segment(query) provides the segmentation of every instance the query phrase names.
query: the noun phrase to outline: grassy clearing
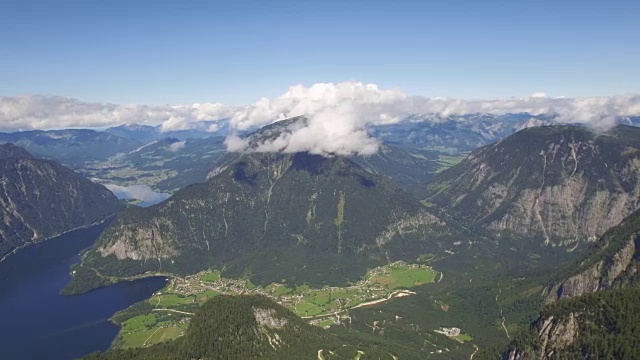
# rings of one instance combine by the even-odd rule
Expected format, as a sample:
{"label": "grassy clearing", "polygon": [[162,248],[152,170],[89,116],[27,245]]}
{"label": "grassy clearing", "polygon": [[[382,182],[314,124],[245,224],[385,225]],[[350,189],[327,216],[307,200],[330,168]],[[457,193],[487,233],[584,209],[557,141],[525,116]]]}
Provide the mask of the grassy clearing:
{"label": "grassy clearing", "polygon": [[313,298],[313,303],[319,306],[323,306],[327,304],[329,301],[329,296],[317,295]]}
{"label": "grassy clearing", "polygon": [[271,294],[272,295],[278,297],[285,295],[287,295],[293,293],[293,290],[281,284],[271,284],[267,289]]}
{"label": "grassy clearing", "polygon": [[156,329],[154,328],[151,329],[129,333],[121,333],[121,339],[120,348],[133,348],[142,347],[147,339],[155,333]]}
{"label": "grassy clearing", "polygon": [[146,315],[139,315],[125,321],[122,325],[122,330],[128,332],[135,332],[140,331],[145,329],[149,329],[156,325],[157,319],[155,314],[151,313]]}
{"label": "grassy clearing", "polygon": [[297,304],[295,308],[295,312],[300,316],[313,316],[321,314],[324,312],[324,309],[312,303],[304,302],[303,303]]}
{"label": "grassy clearing", "polygon": [[330,318],[317,323],[316,325],[320,327],[325,328],[329,327],[335,323],[334,319]]}
{"label": "grassy clearing", "polygon": [[183,296],[176,294],[166,294],[158,296],[152,299],[152,304],[157,305],[157,307],[176,307],[187,304],[196,302],[195,296]]}
{"label": "grassy clearing", "polygon": [[200,276],[200,280],[206,282],[215,282],[220,280],[221,278],[220,274],[216,272],[209,272]]}
{"label": "grassy clearing", "polygon": [[436,171],[436,173],[442,172],[443,171],[461,162],[465,157],[466,156],[439,155],[438,160],[439,167]]}
{"label": "grassy clearing", "polygon": [[468,342],[473,340],[473,336],[472,338],[469,334],[460,333],[462,334],[457,335],[459,336],[454,337],[460,341],[464,342]]}
{"label": "grassy clearing", "polygon": [[204,293],[197,295],[196,300],[200,303],[204,302],[218,295],[220,295],[220,293],[213,290],[206,290]]}
{"label": "grassy clearing", "polygon": [[144,315],[139,315],[127,320],[122,323],[122,327],[119,333],[119,340],[116,346],[123,348],[141,347],[144,345],[152,345],[164,341],[172,340],[181,336],[186,329],[187,323],[178,323],[174,321],[159,321],[158,315],[154,313]]}
{"label": "grassy clearing", "polygon": [[183,334],[183,329],[177,326],[172,324],[173,325],[168,325],[157,330],[147,341],[147,345],[150,345],[162,342],[175,339],[179,337]]}
{"label": "grassy clearing", "polygon": [[425,206],[427,207],[431,207],[435,206],[435,204],[430,202],[426,200],[420,200],[420,203]]}
{"label": "grassy clearing", "polygon": [[426,268],[395,268],[390,270],[388,274],[372,277],[371,282],[391,289],[408,288],[434,282],[437,272]]}

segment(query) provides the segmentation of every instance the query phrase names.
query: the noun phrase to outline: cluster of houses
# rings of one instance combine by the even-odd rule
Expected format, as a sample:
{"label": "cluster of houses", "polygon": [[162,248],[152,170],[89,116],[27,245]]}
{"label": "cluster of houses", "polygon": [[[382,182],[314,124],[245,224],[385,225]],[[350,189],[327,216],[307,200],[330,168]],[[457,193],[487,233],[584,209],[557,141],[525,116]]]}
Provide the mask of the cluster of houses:
{"label": "cluster of houses", "polygon": [[443,334],[449,337],[455,337],[459,335],[460,335],[461,331],[459,328],[453,327],[449,328],[443,327],[438,330],[433,330],[437,333]]}

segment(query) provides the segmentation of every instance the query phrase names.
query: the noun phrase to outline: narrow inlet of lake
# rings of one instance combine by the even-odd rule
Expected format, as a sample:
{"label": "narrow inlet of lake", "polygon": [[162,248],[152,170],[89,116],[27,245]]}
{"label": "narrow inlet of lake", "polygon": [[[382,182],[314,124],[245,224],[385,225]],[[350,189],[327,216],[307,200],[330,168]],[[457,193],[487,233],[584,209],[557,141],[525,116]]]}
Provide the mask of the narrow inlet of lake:
{"label": "narrow inlet of lake", "polygon": [[62,296],[58,293],[70,280],[70,266],[78,261],[78,255],[81,250],[92,245],[107,224],[103,224],[89,228],[77,230],[23,249],[0,263],[0,308],[2,315],[0,322],[0,354],[3,359],[74,359],[96,351],[107,350],[117,334],[119,327],[108,320],[114,313],[151,296],[155,292],[165,286],[167,280],[162,277],[147,278],[135,281],[120,283],[77,296]]}

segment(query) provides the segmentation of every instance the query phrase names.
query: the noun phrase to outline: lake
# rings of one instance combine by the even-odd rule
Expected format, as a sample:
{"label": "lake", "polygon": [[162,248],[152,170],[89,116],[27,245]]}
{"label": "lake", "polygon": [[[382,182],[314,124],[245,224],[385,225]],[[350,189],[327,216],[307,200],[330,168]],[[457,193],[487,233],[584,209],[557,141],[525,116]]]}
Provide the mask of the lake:
{"label": "lake", "polygon": [[90,228],[73,231],[36,245],[27,247],[0,263],[0,359],[73,359],[95,351],[108,349],[120,328],[108,320],[116,311],[124,309],[138,301],[148,298],[166,284],[166,278],[156,277],[120,283],[79,296],[62,296],[58,293],[70,279],[69,271],[72,264],[78,262],[78,254],[82,249],[90,247],[107,224],[103,224]]}

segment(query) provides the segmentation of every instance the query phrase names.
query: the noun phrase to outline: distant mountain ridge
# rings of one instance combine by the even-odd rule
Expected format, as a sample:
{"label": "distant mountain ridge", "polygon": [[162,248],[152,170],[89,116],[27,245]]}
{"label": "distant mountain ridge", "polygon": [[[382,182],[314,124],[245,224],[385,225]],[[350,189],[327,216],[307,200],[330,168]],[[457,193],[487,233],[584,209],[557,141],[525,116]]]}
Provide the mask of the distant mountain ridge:
{"label": "distant mountain ridge", "polygon": [[[533,127],[561,125],[580,126],[588,126],[583,123],[568,124],[562,121],[554,114],[509,113],[505,114],[476,113],[472,114],[442,116],[437,114],[417,115],[412,115],[395,124],[372,126],[369,132],[375,137],[395,146],[402,144],[417,147],[426,147],[450,153],[467,153],[479,147],[490,144],[503,139],[521,130]],[[618,125],[640,126],[640,116],[631,116],[617,119]]]}
{"label": "distant mountain ridge", "polygon": [[480,147],[508,137],[518,131],[526,128],[556,124],[552,116],[544,115],[533,115],[525,113],[503,115],[481,114],[453,115],[444,117],[436,115],[413,115],[396,124],[372,126],[369,132],[375,137],[393,145],[398,145],[431,148],[450,153],[466,153]]}
{"label": "distant mountain ridge", "polygon": [[136,140],[119,137],[105,132],[83,129],[64,129],[66,130],[30,131],[7,133],[0,133],[0,143],[12,143],[24,148],[31,153],[39,157],[55,160],[75,169],[97,160],[103,160],[121,153],[126,153],[143,145]]}
{"label": "distant mountain ridge", "polygon": [[167,138],[175,138],[180,140],[205,138],[213,136],[226,136],[229,131],[229,119],[225,119],[214,121],[201,121],[193,123],[193,128],[181,130],[164,130],[161,125],[157,125],[125,124],[108,128],[103,131],[120,137],[129,138],[144,143],[148,143],[152,141]]}
{"label": "distant mountain ridge", "polygon": [[41,241],[72,229],[89,225],[105,219],[124,207],[109,190],[84,178],[56,162],[34,158],[25,150],[12,144],[0,145],[0,214],[3,220],[0,224],[0,258],[26,244]]}

